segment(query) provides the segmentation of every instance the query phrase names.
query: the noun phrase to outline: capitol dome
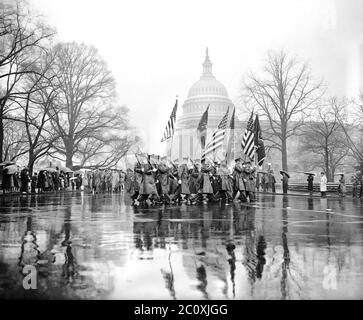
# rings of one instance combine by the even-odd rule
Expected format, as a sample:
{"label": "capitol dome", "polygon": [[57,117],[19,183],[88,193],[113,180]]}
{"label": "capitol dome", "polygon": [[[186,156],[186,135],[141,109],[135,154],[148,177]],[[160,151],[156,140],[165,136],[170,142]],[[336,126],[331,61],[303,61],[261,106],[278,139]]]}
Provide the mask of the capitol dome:
{"label": "capitol dome", "polygon": [[206,56],[203,65],[203,72],[199,80],[193,84],[188,93],[187,98],[182,106],[183,112],[182,116],[178,119],[177,126],[178,129],[196,129],[203,113],[209,105],[209,120],[208,126],[212,129],[216,127],[227,111],[229,106],[231,111],[234,106],[228,95],[227,91],[224,85],[216,79],[212,72],[212,64],[209,57],[208,47],[206,50]]}
{"label": "capitol dome", "polygon": [[227,91],[224,85],[216,79],[212,72],[212,64],[209,58],[208,48],[207,47],[205,59],[202,65],[203,71],[199,80],[192,85],[188,93],[187,97],[182,106],[182,114],[177,120],[175,133],[173,139],[171,139],[167,148],[172,160],[177,158],[181,161],[185,155],[193,159],[201,159],[201,147],[197,132],[197,129],[202,116],[208,107],[207,142],[229,109],[229,117],[231,117],[234,106],[228,95]]}
{"label": "capitol dome", "polygon": [[203,64],[203,73],[200,78],[197,82],[193,84],[189,91],[188,95],[188,99],[198,96],[208,96],[212,95],[223,96],[228,98],[228,94],[226,89],[223,84],[216,80],[216,79],[212,73],[212,64],[209,58],[208,49],[206,51],[206,56],[205,60]]}

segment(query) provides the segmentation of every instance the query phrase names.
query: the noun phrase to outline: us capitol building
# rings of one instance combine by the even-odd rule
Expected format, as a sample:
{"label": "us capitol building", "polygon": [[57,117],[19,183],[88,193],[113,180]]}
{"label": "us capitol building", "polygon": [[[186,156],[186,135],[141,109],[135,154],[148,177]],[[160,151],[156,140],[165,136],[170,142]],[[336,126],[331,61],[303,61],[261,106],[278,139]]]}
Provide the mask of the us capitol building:
{"label": "us capitol building", "polygon": [[192,159],[201,159],[201,147],[199,138],[197,132],[197,128],[203,114],[209,105],[207,133],[207,143],[219,124],[229,107],[229,122],[234,109],[234,105],[229,97],[225,86],[214,77],[212,70],[212,64],[209,57],[208,49],[207,47],[205,59],[203,63],[203,71],[200,79],[191,86],[187,98],[182,106],[182,114],[177,120],[174,137],[168,141],[168,151],[171,147],[171,159],[179,159],[180,162],[184,156],[188,156]]}

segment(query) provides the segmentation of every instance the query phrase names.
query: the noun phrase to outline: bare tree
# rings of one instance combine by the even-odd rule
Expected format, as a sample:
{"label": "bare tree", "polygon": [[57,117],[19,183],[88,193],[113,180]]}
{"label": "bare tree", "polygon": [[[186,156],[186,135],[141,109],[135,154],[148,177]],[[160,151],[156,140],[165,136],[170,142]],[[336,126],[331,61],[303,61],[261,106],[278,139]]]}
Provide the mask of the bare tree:
{"label": "bare tree", "polygon": [[51,37],[53,33],[43,24],[33,17],[24,1],[19,0],[14,2],[1,2],[0,5],[0,161],[4,160],[4,120],[7,119],[18,121],[19,119],[13,116],[13,112],[17,110],[19,106],[14,102],[18,97],[23,94],[19,86],[25,75],[31,74],[37,72],[33,69],[34,63],[37,59],[37,56],[33,54],[35,49],[41,47],[43,41]]}
{"label": "bare tree", "polygon": [[343,129],[338,119],[342,117],[345,111],[344,105],[342,105],[336,97],[331,97],[325,104],[319,105],[315,108],[309,120],[302,129],[303,134],[301,151],[306,151],[310,152],[312,156],[311,163],[325,170],[328,181],[334,181],[334,173],[342,163],[344,159],[348,156],[349,150],[347,146],[347,140],[344,134]]}
{"label": "bare tree", "polygon": [[8,120],[4,120],[3,123],[4,133],[3,150],[3,154],[4,158],[11,161],[15,161],[24,154],[27,150],[27,139],[25,129],[23,123],[19,122],[16,122]]}
{"label": "bare tree", "polygon": [[294,57],[289,56],[285,51],[278,52],[269,52],[267,58],[261,78],[252,73],[247,76],[244,82],[244,92],[243,97],[249,109],[256,110],[262,120],[267,119],[268,125],[264,133],[263,137],[267,142],[268,147],[277,149],[281,152],[282,158],[282,167],[284,171],[288,169],[287,159],[288,155],[287,146],[287,140],[293,136],[299,134],[299,130],[304,123],[304,115],[322,95],[322,86],[321,82],[314,82],[312,78],[310,69],[307,63],[301,63]]}
{"label": "bare tree", "polygon": [[60,138],[53,146],[59,155],[58,159],[65,160],[67,167],[73,168],[83,166],[107,166],[114,165],[133,140],[127,136],[127,108],[115,106],[115,82],[112,75],[94,47],[73,43],[59,43],[53,49],[54,58],[53,71],[56,75],[56,81],[51,82],[57,89],[57,96],[53,104],[53,108],[50,113],[51,121],[54,130]]}
{"label": "bare tree", "polygon": [[15,101],[21,107],[22,113],[22,119],[25,129],[27,144],[26,152],[28,156],[28,166],[30,174],[32,174],[34,163],[43,156],[49,153],[55,141],[59,138],[52,129],[50,123],[50,111],[53,107],[53,103],[57,95],[57,89],[51,84],[56,76],[50,74],[52,71],[53,58],[45,51],[40,52],[35,67],[36,73],[28,74],[23,82],[23,91],[26,93]]}

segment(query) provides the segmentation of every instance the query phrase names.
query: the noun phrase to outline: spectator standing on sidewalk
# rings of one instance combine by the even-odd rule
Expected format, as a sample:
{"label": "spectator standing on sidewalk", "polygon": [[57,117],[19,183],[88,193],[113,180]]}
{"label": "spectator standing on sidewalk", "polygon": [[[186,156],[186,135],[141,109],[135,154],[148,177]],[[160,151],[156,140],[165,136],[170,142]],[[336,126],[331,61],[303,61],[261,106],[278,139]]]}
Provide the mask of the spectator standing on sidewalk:
{"label": "spectator standing on sidewalk", "polygon": [[346,190],[345,177],[343,173],[341,174],[340,175],[339,183],[338,192],[341,197],[345,197]]}
{"label": "spectator standing on sidewalk", "polygon": [[326,197],[327,187],[327,178],[324,172],[321,172],[320,185],[320,189],[321,195],[324,199]]}
{"label": "spectator standing on sidewalk", "polygon": [[312,174],[309,174],[307,179],[308,183],[308,190],[310,195],[314,194],[313,193],[313,182],[314,178]]}
{"label": "spectator standing on sidewalk", "polygon": [[352,187],[352,197],[354,198],[358,196],[358,187],[359,183],[358,178],[356,175],[352,175],[351,179]]}
{"label": "spectator standing on sidewalk", "polygon": [[282,180],[281,178],[282,183],[283,193],[286,194],[287,194],[288,186],[288,180],[290,177],[288,173],[284,171],[280,171],[281,176],[282,174]]}
{"label": "spectator standing on sidewalk", "polygon": [[272,194],[273,193],[277,192],[276,191],[275,185],[276,181],[273,170],[270,170],[269,177],[269,181],[271,185]]}

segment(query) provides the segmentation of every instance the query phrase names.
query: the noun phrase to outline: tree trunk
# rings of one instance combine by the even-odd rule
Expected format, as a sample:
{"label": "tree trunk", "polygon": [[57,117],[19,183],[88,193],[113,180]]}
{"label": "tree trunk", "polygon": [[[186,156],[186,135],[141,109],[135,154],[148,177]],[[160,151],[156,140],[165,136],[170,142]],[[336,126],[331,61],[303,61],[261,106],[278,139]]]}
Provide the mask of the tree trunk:
{"label": "tree trunk", "polygon": [[29,176],[31,177],[33,174],[34,158],[34,153],[32,149],[30,149],[28,153],[28,162]]}
{"label": "tree trunk", "polygon": [[73,162],[72,157],[73,159],[73,154],[72,150],[67,148],[66,151],[66,167],[67,167],[73,170]]}
{"label": "tree trunk", "polygon": [[3,159],[3,151],[4,135],[4,130],[3,121],[3,117],[0,117],[0,162],[4,161],[6,159]]}
{"label": "tree trunk", "polygon": [[281,149],[282,161],[282,170],[287,171],[288,171],[287,158],[287,143],[286,134],[282,133]]}
{"label": "tree trunk", "polygon": [[325,158],[324,156],[325,164],[325,170],[328,183],[329,182],[331,182],[331,173],[329,167],[329,153],[326,147],[325,150]]}
{"label": "tree trunk", "polygon": [[73,144],[70,138],[69,138],[65,140],[64,141],[65,148],[66,154],[66,167],[67,167],[73,170]]}

